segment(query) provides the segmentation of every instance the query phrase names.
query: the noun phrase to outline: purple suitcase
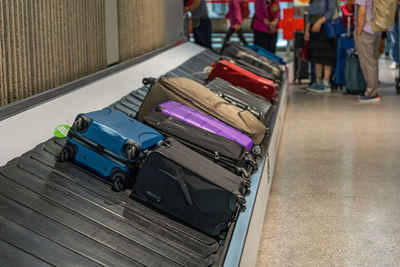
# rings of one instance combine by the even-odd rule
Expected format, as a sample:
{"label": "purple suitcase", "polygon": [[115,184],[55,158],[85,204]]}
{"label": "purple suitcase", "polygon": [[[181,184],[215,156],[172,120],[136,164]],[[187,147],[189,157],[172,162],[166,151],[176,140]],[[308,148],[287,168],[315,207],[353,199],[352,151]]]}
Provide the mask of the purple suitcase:
{"label": "purple suitcase", "polygon": [[211,117],[193,109],[182,104],[174,101],[168,101],[158,105],[155,109],[155,111],[160,111],[164,114],[177,119],[186,123],[203,129],[213,133],[230,139],[240,144],[245,147],[247,151],[251,151],[253,144],[253,140],[246,135],[239,131],[218,120]]}

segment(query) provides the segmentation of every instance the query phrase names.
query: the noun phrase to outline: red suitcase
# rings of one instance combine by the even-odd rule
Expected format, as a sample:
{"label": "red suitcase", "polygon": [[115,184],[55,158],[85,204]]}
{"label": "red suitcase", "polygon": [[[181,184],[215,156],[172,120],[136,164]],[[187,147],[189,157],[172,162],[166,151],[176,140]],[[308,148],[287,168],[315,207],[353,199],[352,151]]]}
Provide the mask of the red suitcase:
{"label": "red suitcase", "polygon": [[209,76],[208,81],[210,81],[218,77],[229,82],[235,86],[238,86],[246,89],[251,92],[264,97],[269,100],[273,103],[276,103],[278,99],[278,96],[276,92],[276,86],[274,82],[265,78],[261,77],[238,66],[226,60],[222,59],[214,63],[211,72]]}

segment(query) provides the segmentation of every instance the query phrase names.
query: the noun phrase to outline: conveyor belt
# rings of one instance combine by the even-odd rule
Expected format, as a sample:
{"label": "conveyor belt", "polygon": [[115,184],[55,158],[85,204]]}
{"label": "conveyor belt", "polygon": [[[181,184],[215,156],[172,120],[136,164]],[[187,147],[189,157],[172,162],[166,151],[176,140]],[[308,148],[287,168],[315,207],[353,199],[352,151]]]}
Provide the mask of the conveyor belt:
{"label": "conveyor belt", "polygon": [[[53,265],[90,266],[94,265],[121,266],[211,266],[222,262],[228,243],[221,245],[215,240],[144,205],[129,198],[130,191],[114,192],[110,190],[110,186],[84,170],[69,163],[56,161],[65,139],[52,138],[0,168],[0,264],[4,266],[40,266]],[[125,113],[135,115],[149,88],[144,87],[131,93],[110,106]],[[211,64],[218,56],[209,50],[194,57],[175,70],[190,72],[195,68],[203,68]]]}
{"label": "conveyor belt", "polygon": [[[177,76],[190,78],[200,83],[204,83],[204,82],[208,75],[204,73],[202,73],[205,67],[211,66],[211,64],[217,60],[220,56],[210,50],[206,50],[202,52],[191,58],[176,68],[170,71],[165,75],[170,76]],[[147,93],[149,88],[147,86],[143,86],[143,87],[135,91],[124,97],[120,100],[110,106],[110,107],[118,110],[122,112],[127,114],[131,114],[135,116],[144,98]]]}

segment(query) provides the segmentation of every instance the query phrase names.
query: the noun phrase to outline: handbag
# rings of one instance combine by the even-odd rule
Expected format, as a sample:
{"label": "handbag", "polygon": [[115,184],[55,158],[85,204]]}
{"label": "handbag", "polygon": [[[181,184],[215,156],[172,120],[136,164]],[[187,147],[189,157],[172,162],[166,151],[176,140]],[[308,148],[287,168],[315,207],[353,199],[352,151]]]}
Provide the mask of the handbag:
{"label": "handbag", "polygon": [[[338,18],[330,20],[328,20],[324,23],[324,27],[328,38],[334,38],[346,32],[346,28],[343,23],[342,18],[339,16]],[[326,7],[330,8],[329,7],[329,3],[328,0],[326,0]],[[337,2],[336,3],[337,12],[339,13],[339,8]]]}

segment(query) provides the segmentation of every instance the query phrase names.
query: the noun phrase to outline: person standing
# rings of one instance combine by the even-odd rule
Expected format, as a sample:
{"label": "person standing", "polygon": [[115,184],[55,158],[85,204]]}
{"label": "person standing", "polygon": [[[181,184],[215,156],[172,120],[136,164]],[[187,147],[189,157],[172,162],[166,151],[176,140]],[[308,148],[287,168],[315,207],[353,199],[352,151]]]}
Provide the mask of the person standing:
{"label": "person standing", "polygon": [[379,53],[379,49],[381,38],[381,32],[375,32],[372,28],[370,24],[373,14],[373,8],[374,0],[355,0],[356,5],[355,20],[356,33],[354,38],[357,51],[358,51],[358,56],[363,74],[367,84],[365,92],[357,97],[357,101],[366,102],[376,102],[380,100],[379,91],[379,79],[378,81],[379,73],[378,63]]}
{"label": "person standing", "polygon": [[241,8],[242,0],[230,0],[229,3],[229,8],[228,12],[225,17],[222,21],[222,25],[226,23],[226,19],[229,19],[230,23],[230,27],[225,37],[221,52],[224,51],[225,47],[227,43],[230,39],[233,33],[236,32],[239,38],[242,43],[247,45],[247,41],[245,39],[243,35],[242,22],[243,18],[242,17],[242,13]]}
{"label": "person standing", "polygon": [[205,0],[184,0],[184,12],[191,12],[191,16],[192,22],[193,32],[195,43],[200,45],[211,49],[211,40],[212,26],[211,21],[208,16],[208,12]]}
{"label": "person standing", "polygon": [[278,0],[255,0],[255,12],[252,23],[252,28],[254,31],[254,44],[262,47],[274,53],[276,52],[277,36],[278,27],[278,23],[280,19],[280,9]]}
{"label": "person standing", "polygon": [[338,2],[335,0],[310,0],[309,12],[304,36],[304,41],[309,41],[309,61],[315,64],[316,76],[316,81],[306,90],[322,93],[331,91],[330,80],[332,69],[336,62],[336,42],[335,38],[328,38],[327,34],[324,27],[324,23],[329,20],[339,17],[338,8]]}

